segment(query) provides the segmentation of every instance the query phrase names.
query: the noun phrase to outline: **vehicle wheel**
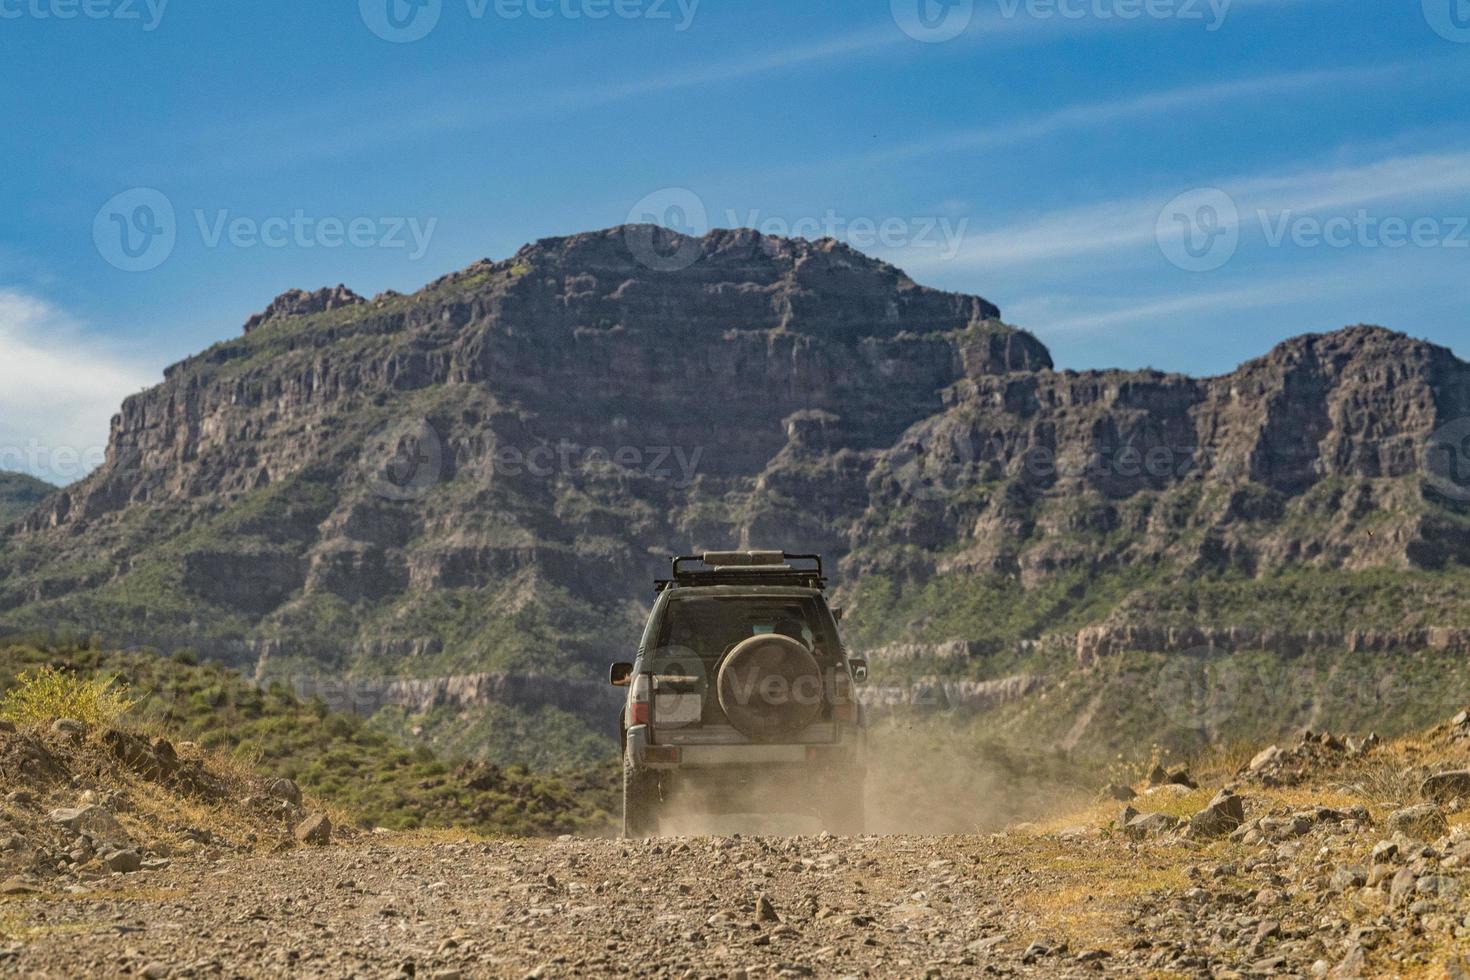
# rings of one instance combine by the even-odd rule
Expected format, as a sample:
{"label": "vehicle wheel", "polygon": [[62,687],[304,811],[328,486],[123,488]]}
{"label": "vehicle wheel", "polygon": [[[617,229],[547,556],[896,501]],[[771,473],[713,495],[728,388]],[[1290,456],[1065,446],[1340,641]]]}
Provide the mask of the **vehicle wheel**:
{"label": "vehicle wheel", "polygon": [[651,773],[637,769],[625,758],[623,776],[623,836],[627,838],[644,838],[656,836],[658,832],[658,794],[657,777]]}
{"label": "vehicle wheel", "polygon": [[865,821],[865,795],[864,776],[861,772],[845,775],[833,781],[824,795],[824,802],[819,816],[826,831],[842,836],[857,836],[866,832]]}

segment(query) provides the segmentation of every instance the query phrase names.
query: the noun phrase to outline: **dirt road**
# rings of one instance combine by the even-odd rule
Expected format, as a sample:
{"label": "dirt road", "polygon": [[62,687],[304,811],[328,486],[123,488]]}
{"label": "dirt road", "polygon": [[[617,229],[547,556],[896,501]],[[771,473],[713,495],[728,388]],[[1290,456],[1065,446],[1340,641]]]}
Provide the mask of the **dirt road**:
{"label": "dirt road", "polygon": [[[259,857],[229,856],[94,882],[90,893],[10,896],[0,900],[0,973],[43,976],[418,976],[561,977],[615,975],[674,977],[803,976],[1136,976],[1167,965],[1171,975],[1208,975],[1210,968],[1260,959],[1255,924],[1240,924],[1239,951],[1220,938],[1221,917],[1204,902],[1200,908],[1217,935],[1183,922],[1174,941],[1163,917],[1142,922],[1149,896],[1183,895],[1192,883],[1177,850],[1082,835],[1016,835],[979,837],[762,838],[712,837],[633,842],[603,840],[431,842],[385,838]],[[1260,974],[1309,973],[1318,948],[1303,946],[1278,955]],[[1288,916],[1274,914],[1276,939],[1291,935]]]}

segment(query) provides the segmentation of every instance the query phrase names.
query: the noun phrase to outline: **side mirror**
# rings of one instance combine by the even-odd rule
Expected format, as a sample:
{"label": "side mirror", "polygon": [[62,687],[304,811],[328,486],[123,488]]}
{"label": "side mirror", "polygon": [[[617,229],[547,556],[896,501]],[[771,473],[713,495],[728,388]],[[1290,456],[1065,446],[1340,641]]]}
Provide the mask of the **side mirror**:
{"label": "side mirror", "polygon": [[843,620],[845,610],[840,607],[833,607],[831,611],[835,621],[839,623]]}
{"label": "side mirror", "polygon": [[617,687],[624,687],[630,685],[635,670],[634,664],[626,662],[618,662],[611,665],[610,673],[610,685]]}
{"label": "side mirror", "polygon": [[864,683],[868,680],[869,674],[869,666],[866,659],[858,658],[849,659],[850,670],[855,683]]}

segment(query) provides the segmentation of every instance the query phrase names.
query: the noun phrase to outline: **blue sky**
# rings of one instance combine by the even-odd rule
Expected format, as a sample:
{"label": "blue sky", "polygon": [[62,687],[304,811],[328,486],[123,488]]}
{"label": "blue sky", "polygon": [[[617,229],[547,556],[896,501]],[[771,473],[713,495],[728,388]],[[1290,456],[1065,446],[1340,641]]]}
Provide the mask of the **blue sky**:
{"label": "blue sky", "polygon": [[[692,228],[736,225],[846,238],[938,287],[982,294],[1049,344],[1060,367],[1153,367],[1203,374],[1224,372],[1292,334],[1377,322],[1470,353],[1462,296],[1470,252],[1470,0],[846,0],[839,4],[720,0],[390,0],[334,0],[229,4],[182,0],[0,0],[0,160],[0,337],[7,367],[0,368],[0,468],[25,468],[64,482],[87,468],[121,397],[159,379],[163,366],[230,335],[284,288],[344,283],[361,293],[411,289],[482,257],[506,257],[527,240],[618,224],[645,214]],[[135,258],[119,250],[123,231],[142,250]]]}

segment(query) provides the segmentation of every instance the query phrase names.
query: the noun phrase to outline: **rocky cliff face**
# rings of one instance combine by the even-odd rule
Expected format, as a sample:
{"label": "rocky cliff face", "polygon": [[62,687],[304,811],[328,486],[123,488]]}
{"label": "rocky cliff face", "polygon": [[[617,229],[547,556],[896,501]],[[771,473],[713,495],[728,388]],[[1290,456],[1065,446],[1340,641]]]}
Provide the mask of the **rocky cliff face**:
{"label": "rocky cliff face", "polygon": [[1233,569],[1252,576],[1301,563],[1330,569],[1435,567],[1466,561],[1470,540],[1454,513],[1466,496],[1457,468],[1466,453],[1456,425],[1467,416],[1470,368],[1447,350],[1375,327],[1354,327],[1333,334],[1297,337],[1229,375],[1203,380],[1145,372],[1036,372],[964,379],[949,390],[946,409],[911,428],[876,464],[871,481],[870,517],[918,502],[901,520],[873,522],[871,538],[854,542],[866,569],[913,561],[895,546],[905,540],[922,546],[921,573],[999,572],[1033,584],[1063,569],[1167,560],[1197,571]]}
{"label": "rocky cliff face", "polygon": [[[1454,427],[1470,413],[1470,368],[1449,351],[1371,326],[1294,339],[1227,376],[1199,379],[1148,372],[1055,372],[1047,350],[983,299],[934,291],[843,245],[720,231],[696,240],[630,227],[539,242],[501,262],[484,261],[409,296],[358,297],[346,288],[286,293],[248,323],[245,334],[168,369],[162,385],[129,399],[115,419],[106,465],[30,514],[0,554],[0,627],[99,630],[120,640],[189,646],[271,675],[324,671],[368,676],[597,675],[601,662],[635,642],[649,579],[671,551],[746,544],[820,550],[839,560],[844,590],[861,603],[863,581],[885,581],[894,589],[1023,587],[1151,569],[1255,579],[1293,569],[1452,569],[1470,559]],[[690,260],[675,271],[646,256],[649,241]],[[869,631],[874,642],[906,640],[907,620]],[[929,640],[990,646],[960,628]],[[1449,470],[1425,465],[1435,447],[1450,452]]]}

